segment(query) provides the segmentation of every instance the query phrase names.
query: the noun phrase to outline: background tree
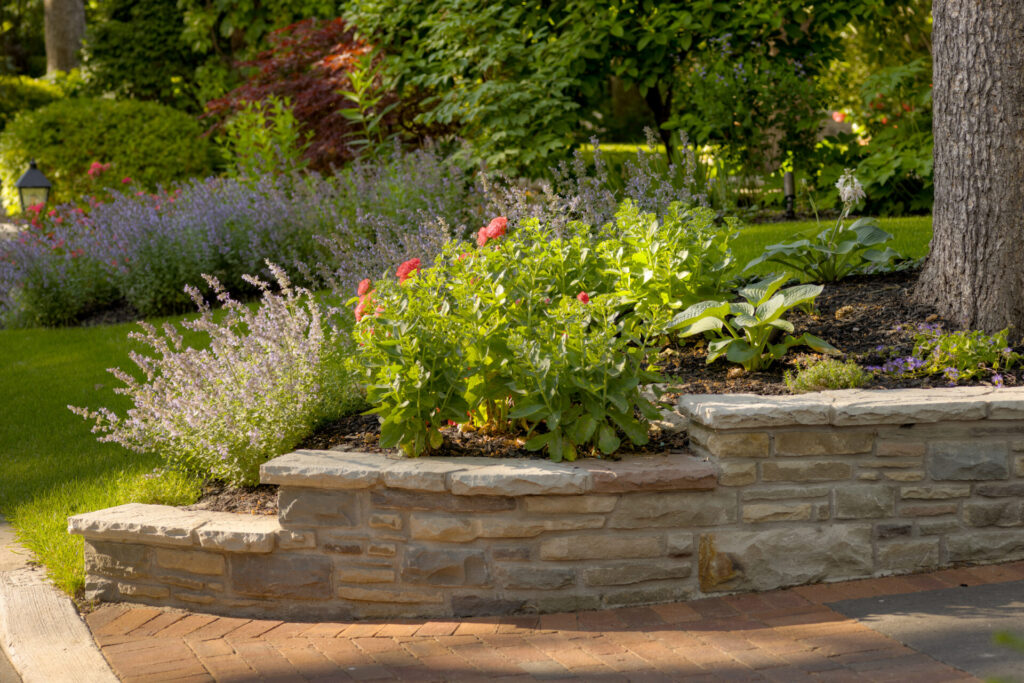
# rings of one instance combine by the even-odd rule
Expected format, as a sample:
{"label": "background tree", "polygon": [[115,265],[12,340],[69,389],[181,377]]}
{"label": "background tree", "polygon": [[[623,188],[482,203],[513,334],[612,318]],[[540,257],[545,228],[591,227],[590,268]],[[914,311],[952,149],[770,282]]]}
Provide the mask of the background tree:
{"label": "background tree", "polygon": [[45,40],[47,64],[47,74],[52,74],[58,71],[69,71],[78,66],[81,47],[86,28],[85,10],[83,0],[44,0],[45,18]]}
{"label": "background tree", "polygon": [[1020,261],[1024,242],[1024,26],[1024,4],[1016,0],[935,0],[933,8],[935,179],[934,232],[930,254],[915,292],[920,299],[935,304],[945,317],[956,324],[993,332],[1009,326],[1017,339],[1024,330],[1024,267]]}

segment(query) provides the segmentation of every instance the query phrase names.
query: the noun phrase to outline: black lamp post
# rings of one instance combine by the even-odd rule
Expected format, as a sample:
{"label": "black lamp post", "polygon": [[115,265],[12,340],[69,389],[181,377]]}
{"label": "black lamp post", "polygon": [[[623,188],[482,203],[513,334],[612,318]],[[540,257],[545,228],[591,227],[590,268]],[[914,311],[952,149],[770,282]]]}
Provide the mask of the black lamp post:
{"label": "black lamp post", "polygon": [[17,181],[15,185],[17,189],[23,213],[27,211],[28,207],[47,202],[52,183],[46,177],[37,167],[36,162],[32,160],[29,168]]}

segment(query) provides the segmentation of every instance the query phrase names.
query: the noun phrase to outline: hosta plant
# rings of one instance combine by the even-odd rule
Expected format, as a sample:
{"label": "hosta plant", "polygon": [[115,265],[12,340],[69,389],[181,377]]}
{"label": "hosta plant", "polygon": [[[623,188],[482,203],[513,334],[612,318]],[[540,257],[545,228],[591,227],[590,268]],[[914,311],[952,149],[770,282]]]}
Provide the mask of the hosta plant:
{"label": "hosta plant", "polygon": [[791,347],[804,345],[823,353],[838,353],[837,349],[825,341],[809,333],[793,337],[794,325],[782,317],[797,306],[812,303],[824,288],[820,285],[800,285],[779,290],[789,276],[774,276],[740,289],[738,293],[744,301],[731,303],[722,301],[706,301],[695,304],[673,318],[668,327],[679,331],[680,336],[685,337],[707,332],[712,338],[708,346],[707,364],[725,356],[728,361],[740,364],[747,372],[765,368],[784,356]]}

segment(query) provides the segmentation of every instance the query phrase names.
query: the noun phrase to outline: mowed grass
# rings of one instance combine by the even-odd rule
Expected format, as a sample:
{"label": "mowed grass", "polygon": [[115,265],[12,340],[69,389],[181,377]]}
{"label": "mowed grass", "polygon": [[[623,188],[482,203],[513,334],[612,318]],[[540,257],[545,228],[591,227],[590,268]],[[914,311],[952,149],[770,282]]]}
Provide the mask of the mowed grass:
{"label": "mowed grass", "polygon": [[[80,328],[0,330],[0,504],[0,511],[17,529],[20,539],[46,567],[57,585],[72,595],[84,585],[83,549],[81,538],[66,534],[67,516],[130,502],[144,475],[160,462],[155,456],[134,454],[115,444],[100,444],[89,430],[90,424],[68,411],[67,404],[95,408],[106,406],[121,414],[129,407],[128,400],[112,391],[119,383],[105,369],[112,367],[130,368],[128,332],[135,328],[134,324]],[[743,264],[756,256],[765,245],[819,232],[819,227],[813,222],[746,225],[733,247],[738,263]],[[895,235],[894,248],[916,258],[926,254],[931,236],[931,216],[916,218],[882,219],[879,225]]]}

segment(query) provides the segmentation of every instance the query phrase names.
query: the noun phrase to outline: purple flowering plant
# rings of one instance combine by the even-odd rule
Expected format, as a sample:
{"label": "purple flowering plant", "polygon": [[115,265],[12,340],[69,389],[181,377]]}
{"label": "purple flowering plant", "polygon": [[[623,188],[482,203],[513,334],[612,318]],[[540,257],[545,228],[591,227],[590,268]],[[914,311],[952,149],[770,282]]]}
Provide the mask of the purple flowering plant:
{"label": "purple flowering plant", "polygon": [[989,380],[994,386],[1004,386],[1006,371],[1019,367],[1024,356],[1018,353],[1009,345],[1007,328],[991,336],[981,331],[963,330],[948,332],[938,323],[921,323],[916,328],[913,351],[910,355],[892,357],[880,365],[866,366],[866,370],[899,378],[919,377],[933,375],[943,377],[951,387],[976,379]]}

